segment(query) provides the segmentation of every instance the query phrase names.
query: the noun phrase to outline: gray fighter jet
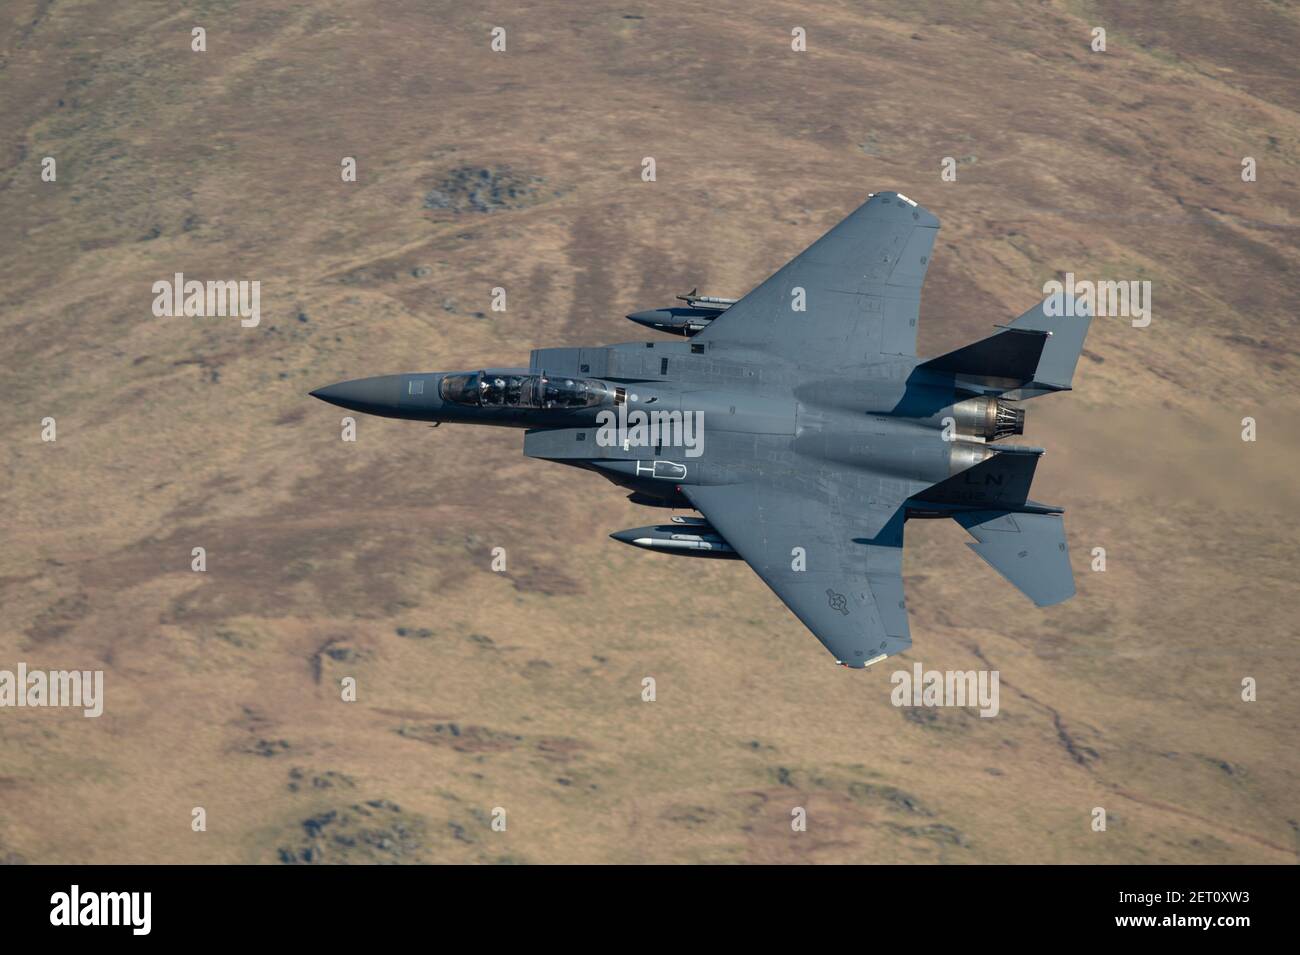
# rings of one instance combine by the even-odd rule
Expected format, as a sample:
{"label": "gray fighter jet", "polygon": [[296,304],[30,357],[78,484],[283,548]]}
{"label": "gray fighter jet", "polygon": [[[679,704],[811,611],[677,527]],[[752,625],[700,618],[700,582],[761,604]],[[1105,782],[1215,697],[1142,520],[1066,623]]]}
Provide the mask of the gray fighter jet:
{"label": "gray fighter jet", "polygon": [[338,383],[311,394],[352,411],[423,421],[524,427],[524,454],[592,471],[631,491],[630,500],[652,507],[693,509],[701,514],[612,534],[616,540],[666,554],[743,559],[844,666],[863,668],[911,646],[901,571],[906,519],[951,517],[974,536],[973,550],[1040,607],[1063,601],[1075,593],[1061,510],[1029,499],[1030,484],[1043,449],[994,443],[1023,431],[1022,400],[1069,389],[1091,317],[1085,303],[1048,299],[987,338],[925,361],[914,355],[920,295],[939,224],[938,218],[901,193],[880,192],[739,301],[691,294],[682,306],[630,314],[637,323],[681,336],[682,340],[534,350],[528,367],[389,375]]}

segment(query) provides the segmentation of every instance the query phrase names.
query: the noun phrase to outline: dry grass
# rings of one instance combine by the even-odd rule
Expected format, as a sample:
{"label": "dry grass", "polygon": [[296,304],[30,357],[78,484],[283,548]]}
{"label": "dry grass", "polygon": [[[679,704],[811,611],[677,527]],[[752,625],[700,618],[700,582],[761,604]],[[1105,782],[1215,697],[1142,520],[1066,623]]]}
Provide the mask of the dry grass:
{"label": "dry grass", "polygon": [[[1214,12],[1204,5],[1043,2],[826,4],[535,4],[485,13],[463,3],[202,3],[160,20],[149,5],[21,0],[0,33],[0,338],[3,453],[0,666],[105,668],[108,712],[97,721],[66,711],[0,710],[0,857],[38,862],[513,861],[1009,862],[1296,861],[1295,632],[1300,450],[1294,308],[1298,293],[1296,8],[1263,0]],[[1001,670],[1002,715],[892,708],[887,668],[843,671],[743,566],[650,556],[608,541],[606,532],[653,520],[596,477],[521,458],[519,434],[363,419],[355,446],[338,440],[338,412],[305,396],[313,386],[374,373],[525,362],[530,347],[642,338],[620,315],[690,289],[741,295],[876,189],[911,194],[944,220],[923,304],[922,352],[944,351],[1023,311],[1057,272],[1152,280],[1156,307],[1150,328],[1099,319],[1070,394],[1031,403],[1027,440],[1049,446],[1034,497],[1067,506],[1080,593],[1070,604],[1038,611],[963,548],[955,525],[911,524],[906,567],[915,646],[903,665]],[[262,322],[152,318],[150,284],[174,274],[262,281]],[[497,212],[425,207],[425,197],[463,168],[496,170],[527,187]],[[962,159],[957,183],[939,182],[941,157]],[[1108,26],[1108,53],[1088,51],[1091,26]],[[488,30],[508,27],[509,53],[489,52]],[[508,548],[510,574],[488,571],[493,546]],[[789,52],[791,26],[808,28],[810,52]],[[360,181],[340,183],[341,157],[358,157]],[[808,808],[809,832],[790,832],[790,807]],[[1259,419],[1258,443],[1237,439],[1244,415]],[[189,52],[191,26],[207,28],[208,53]],[[338,701],[344,675],[358,678],[359,702]],[[189,571],[191,547],[207,547],[208,573]],[[508,288],[509,312],[490,312],[490,289]],[[44,155],[58,158],[58,183],[39,182]],[[1239,702],[1244,676],[1259,680],[1259,702]],[[1092,807],[1108,809],[1109,832],[1089,831]],[[58,419],[58,443],[38,440],[45,415]],[[1240,181],[1244,155],[1258,158],[1259,182]],[[208,810],[209,832],[189,831],[193,806]],[[1089,572],[1092,547],[1108,549],[1107,572]],[[658,183],[638,179],[645,155],[657,157]],[[643,676],[658,679],[658,702],[640,702]],[[509,812],[505,834],[487,826],[495,806]]]}

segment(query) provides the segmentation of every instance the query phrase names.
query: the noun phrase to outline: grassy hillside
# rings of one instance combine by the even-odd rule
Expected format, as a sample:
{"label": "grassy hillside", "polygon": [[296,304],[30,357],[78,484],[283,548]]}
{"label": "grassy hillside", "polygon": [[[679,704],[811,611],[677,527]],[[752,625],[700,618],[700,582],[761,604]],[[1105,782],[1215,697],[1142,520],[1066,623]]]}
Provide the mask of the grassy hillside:
{"label": "grassy hillside", "polygon": [[[0,709],[0,859],[35,862],[1295,862],[1297,849],[1296,636],[1300,437],[1294,304],[1300,296],[1299,7],[1267,0],[1230,5],[1098,2],[697,3],[195,2],[178,12],[105,0],[15,0],[0,32],[0,461],[0,667],[104,669],[107,701],[99,720],[65,710]],[[607,532],[657,520],[597,477],[522,458],[520,434],[361,418],[356,444],[339,440],[340,412],[306,396],[319,385],[377,373],[524,363],[531,347],[642,339],[621,316],[690,289],[740,296],[877,189],[913,196],[943,220],[922,304],[921,353],[950,349],[1023,312],[1058,274],[1152,282],[1152,324],[1096,320],[1071,393],[1030,402],[1026,442],[1048,446],[1033,496],[1066,507],[1079,593],[1069,604],[1037,610],[966,549],[957,525],[910,523],[905,567],[914,645],[900,665],[1001,671],[1001,714],[893,708],[887,665],[844,671],[743,565],[651,556],[608,540]],[[153,317],[151,284],[175,275],[261,281],[261,321]],[[358,680],[358,702],[339,701],[344,676]],[[508,572],[490,571],[492,548],[507,548]],[[790,831],[794,806],[808,809],[808,832]],[[1258,420],[1258,442],[1239,440],[1244,416]],[[492,27],[506,27],[507,52],[490,51]],[[208,832],[191,832],[192,808],[207,810]],[[1240,701],[1243,678],[1258,680],[1258,701]],[[1107,52],[1089,49],[1094,26],[1107,29]],[[1107,549],[1106,572],[1089,570],[1093,547]],[[495,286],[508,289],[508,311],[489,308]],[[940,181],[942,158],[957,159],[957,181]],[[657,182],[640,180],[642,158],[656,158]],[[1108,810],[1106,833],[1089,828],[1095,806]],[[341,181],[343,157],[357,159],[357,182]],[[657,680],[657,702],[641,702],[643,677]],[[790,50],[793,27],[807,30],[807,52]],[[40,440],[44,417],[56,418],[57,442]],[[189,569],[197,546],[207,549],[207,573]],[[206,29],[206,52],[190,50],[194,26]]]}

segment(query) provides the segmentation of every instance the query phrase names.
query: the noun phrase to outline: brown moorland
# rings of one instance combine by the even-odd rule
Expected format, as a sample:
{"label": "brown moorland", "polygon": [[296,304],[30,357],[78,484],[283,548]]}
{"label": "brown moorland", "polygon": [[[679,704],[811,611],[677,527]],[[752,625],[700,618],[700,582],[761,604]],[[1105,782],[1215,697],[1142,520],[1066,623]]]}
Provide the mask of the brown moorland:
{"label": "brown moorland", "polygon": [[[1267,0],[1232,4],[1083,2],[709,3],[198,2],[175,12],[105,0],[14,0],[0,29],[0,455],[0,667],[104,669],[106,712],[0,709],[0,860],[38,862],[1166,862],[1295,863],[1300,832],[1296,628],[1300,514],[1298,165],[1300,8]],[[690,289],[740,296],[877,189],[912,195],[943,220],[922,304],[921,353],[955,348],[1028,309],[1058,275],[1151,281],[1152,323],[1097,319],[1070,393],[1029,403],[1027,442],[1048,446],[1033,496],[1066,507],[1079,595],[1040,611],[967,551],[956,524],[911,523],[905,565],[914,647],[866,673],[841,669],[744,565],[650,556],[608,540],[608,532],[658,519],[595,476],[522,458],[520,434],[361,418],[356,443],[340,441],[340,412],[306,396],[316,386],[369,374],[524,363],[531,347],[643,339],[621,316]],[[1001,674],[1001,713],[893,707],[889,673],[917,662],[934,669],[994,668]],[[261,319],[153,317],[151,284],[175,275],[261,281]],[[507,52],[490,50],[492,27],[506,27]],[[791,832],[791,808],[803,806],[809,830]],[[507,572],[490,571],[492,548],[506,548]],[[342,158],[356,157],[358,181],[342,182]],[[489,308],[495,286],[508,289],[508,311]],[[808,51],[791,51],[793,27],[807,29]],[[207,572],[191,571],[192,548],[206,548]],[[1242,418],[1257,420],[1258,441],[1241,441]],[[957,160],[957,181],[940,181],[943,157]],[[1106,52],[1089,48],[1094,26],[1107,29]],[[351,676],[359,700],[340,701],[340,680]],[[1242,182],[1242,158],[1256,159],[1258,181]],[[640,180],[645,156],[656,158],[657,182]],[[657,701],[641,701],[643,677],[657,680]]]}

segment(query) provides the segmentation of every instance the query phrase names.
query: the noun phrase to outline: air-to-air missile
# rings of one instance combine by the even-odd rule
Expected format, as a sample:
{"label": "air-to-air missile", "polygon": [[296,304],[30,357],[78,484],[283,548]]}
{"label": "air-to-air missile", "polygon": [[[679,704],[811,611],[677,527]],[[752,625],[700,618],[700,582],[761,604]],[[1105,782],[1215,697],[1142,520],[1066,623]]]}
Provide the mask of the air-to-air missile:
{"label": "air-to-air missile", "polygon": [[686,305],[634,312],[625,317],[638,324],[663,332],[691,337],[701,331],[738,300],[728,298],[698,295],[698,289],[694,289],[688,294],[675,296]]}
{"label": "air-to-air missile", "polygon": [[644,526],[616,532],[609,535],[614,540],[649,550],[667,551],[677,555],[732,559],[739,559],[739,554],[704,520],[675,514],[672,518],[672,524]]}

